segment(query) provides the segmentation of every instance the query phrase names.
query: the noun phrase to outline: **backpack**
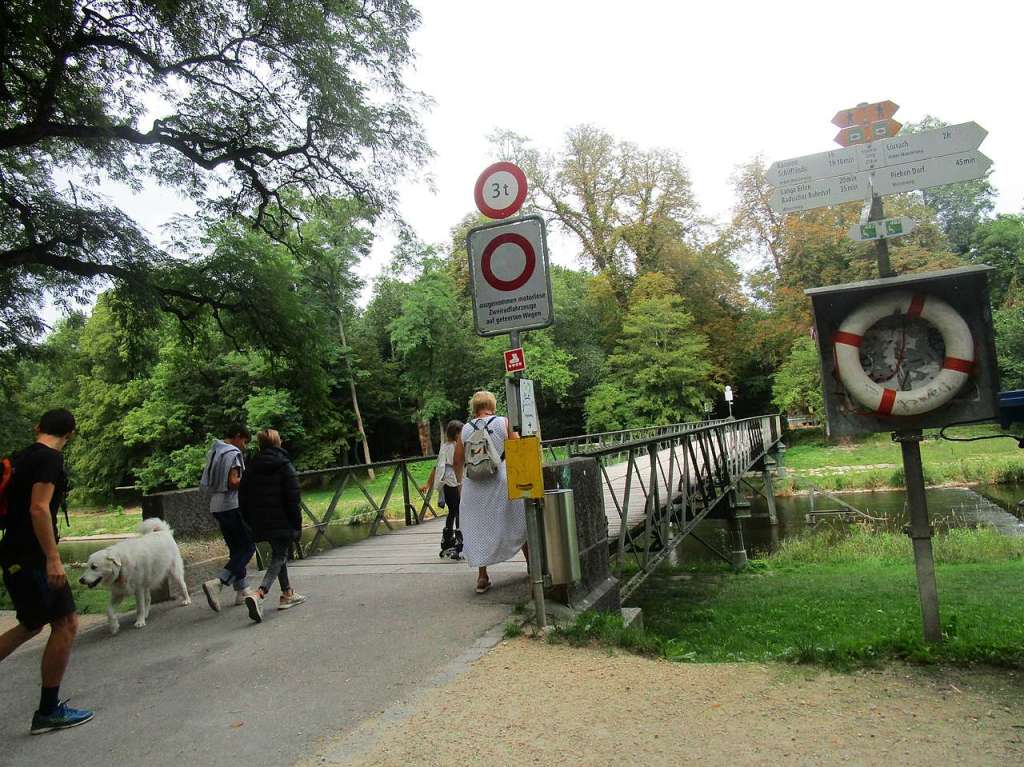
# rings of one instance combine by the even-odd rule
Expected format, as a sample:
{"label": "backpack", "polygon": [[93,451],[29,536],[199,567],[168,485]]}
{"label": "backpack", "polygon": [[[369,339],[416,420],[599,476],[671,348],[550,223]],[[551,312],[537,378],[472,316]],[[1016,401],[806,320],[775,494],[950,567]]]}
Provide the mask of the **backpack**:
{"label": "backpack", "polygon": [[8,497],[9,490],[14,472],[12,460],[8,457],[3,457],[0,461],[0,529],[6,529],[8,521],[9,502]]}
{"label": "backpack", "polygon": [[505,455],[498,453],[491,438],[490,425],[497,416],[492,416],[481,428],[475,421],[469,421],[473,431],[464,443],[465,465],[465,472],[467,477],[473,480],[487,480],[496,474]]}

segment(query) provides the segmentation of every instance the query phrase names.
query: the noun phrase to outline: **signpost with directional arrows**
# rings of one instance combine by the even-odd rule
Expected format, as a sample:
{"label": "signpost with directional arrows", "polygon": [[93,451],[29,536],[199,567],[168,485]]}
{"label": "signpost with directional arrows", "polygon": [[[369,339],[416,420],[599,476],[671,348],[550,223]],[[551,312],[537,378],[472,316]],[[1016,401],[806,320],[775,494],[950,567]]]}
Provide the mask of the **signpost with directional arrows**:
{"label": "signpost with directional arrows", "polygon": [[[899,106],[889,100],[839,111],[831,121],[841,130],[835,139],[843,148],[772,163],[767,172],[767,180],[774,188],[769,204],[775,213],[784,214],[860,200],[870,205],[868,216],[849,229],[849,237],[857,241],[874,241],[880,279],[877,288],[865,282],[843,287],[857,293],[859,302],[873,290],[891,290],[889,279],[897,277],[890,264],[888,239],[910,233],[916,224],[907,217],[885,218],[883,196],[984,178],[992,162],[978,150],[987,132],[973,121],[904,136],[897,135],[902,126],[892,118]],[[892,422],[894,440],[901,443],[911,525],[907,528],[913,540],[924,637],[929,643],[942,640],[929,518],[924,493],[923,468],[919,443],[922,438],[920,425],[898,420]],[[818,334],[826,394],[838,377],[828,364],[836,346],[829,347],[828,335]],[[819,311],[837,314],[836,323],[843,318],[834,294],[815,307],[816,319]],[[984,336],[972,338],[981,349],[993,349],[990,324]],[[834,418],[843,418],[826,395],[830,427]],[[981,304],[988,311],[987,290],[982,281]],[[935,286],[951,284],[943,277]],[[985,368],[995,368],[993,356]],[[925,299],[916,293],[912,302]],[[907,317],[913,316],[913,309],[904,311]],[[885,391],[895,394],[896,389],[886,387]],[[858,348],[862,336],[856,334]]]}

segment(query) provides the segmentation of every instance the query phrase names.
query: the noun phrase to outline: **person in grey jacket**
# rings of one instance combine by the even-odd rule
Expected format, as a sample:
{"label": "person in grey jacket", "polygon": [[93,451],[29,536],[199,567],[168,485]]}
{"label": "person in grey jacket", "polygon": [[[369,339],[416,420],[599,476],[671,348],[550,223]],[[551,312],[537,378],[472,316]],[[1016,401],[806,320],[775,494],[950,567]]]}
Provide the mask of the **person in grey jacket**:
{"label": "person in grey jacket", "polygon": [[250,618],[259,623],[263,618],[262,604],[275,580],[279,581],[281,592],[278,609],[285,610],[302,603],[307,598],[291,589],[287,565],[287,557],[292,543],[300,538],[302,523],[298,477],[288,455],[283,449],[279,433],[272,429],[265,429],[256,436],[261,451],[249,464],[239,487],[240,511],[254,541],[268,541],[271,546],[271,558],[261,585],[255,593],[246,596],[245,601]]}
{"label": "person in grey jacket", "polygon": [[235,605],[240,605],[251,591],[248,586],[246,567],[255,552],[255,546],[243,521],[239,509],[238,491],[245,468],[243,453],[251,437],[250,432],[243,425],[231,425],[224,440],[216,439],[207,453],[200,485],[209,495],[210,510],[217,522],[229,551],[229,558],[219,576],[203,583],[203,590],[209,605],[215,611],[221,611],[220,594],[225,586],[232,585],[235,591]]}

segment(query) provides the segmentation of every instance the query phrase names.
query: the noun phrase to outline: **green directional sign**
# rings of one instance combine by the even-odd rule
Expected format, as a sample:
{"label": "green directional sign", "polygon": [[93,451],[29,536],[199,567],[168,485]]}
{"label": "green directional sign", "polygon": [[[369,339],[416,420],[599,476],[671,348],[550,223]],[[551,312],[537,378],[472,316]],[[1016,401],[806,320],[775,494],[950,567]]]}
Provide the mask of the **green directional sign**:
{"label": "green directional sign", "polygon": [[850,228],[848,233],[850,238],[857,241],[870,241],[900,236],[911,233],[915,226],[915,222],[907,217],[896,217],[888,219],[868,222],[860,224],[855,224]]}

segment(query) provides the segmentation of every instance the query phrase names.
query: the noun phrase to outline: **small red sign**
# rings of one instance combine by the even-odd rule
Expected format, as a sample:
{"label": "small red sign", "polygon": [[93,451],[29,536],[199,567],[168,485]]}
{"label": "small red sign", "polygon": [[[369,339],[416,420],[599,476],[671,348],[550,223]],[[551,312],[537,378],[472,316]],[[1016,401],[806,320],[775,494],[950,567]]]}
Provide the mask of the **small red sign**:
{"label": "small red sign", "polygon": [[893,102],[888,100],[871,104],[864,104],[848,109],[841,110],[832,118],[832,123],[838,127],[843,128],[866,124],[886,120],[892,117],[900,107]]}
{"label": "small red sign", "polygon": [[479,211],[491,219],[504,219],[516,213],[526,200],[528,189],[527,177],[522,169],[510,162],[498,162],[485,169],[477,179],[474,190],[474,198]]}
{"label": "small red sign", "polygon": [[514,348],[504,352],[505,368],[508,373],[515,373],[525,370],[525,358],[522,348]]}

